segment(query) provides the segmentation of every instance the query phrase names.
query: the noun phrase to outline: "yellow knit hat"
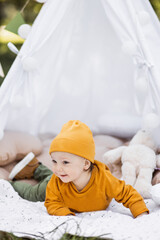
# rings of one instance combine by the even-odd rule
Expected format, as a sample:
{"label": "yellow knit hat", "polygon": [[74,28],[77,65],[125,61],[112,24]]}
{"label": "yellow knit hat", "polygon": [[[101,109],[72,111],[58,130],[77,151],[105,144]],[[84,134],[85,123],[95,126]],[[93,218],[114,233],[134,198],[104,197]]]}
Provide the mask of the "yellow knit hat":
{"label": "yellow knit hat", "polygon": [[70,120],[70,121],[63,125],[63,126],[60,133],[54,138],[50,146],[50,148],[49,153],[54,152],[66,152],[74,154],[87,159],[94,163],[95,151],[95,145],[92,133],[88,126],[78,120]]}

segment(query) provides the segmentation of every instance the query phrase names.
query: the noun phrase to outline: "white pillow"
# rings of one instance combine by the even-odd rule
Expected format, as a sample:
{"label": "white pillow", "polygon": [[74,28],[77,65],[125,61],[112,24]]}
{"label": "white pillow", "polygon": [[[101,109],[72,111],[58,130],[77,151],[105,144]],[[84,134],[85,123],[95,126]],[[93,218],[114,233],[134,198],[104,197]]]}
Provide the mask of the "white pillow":
{"label": "white pillow", "polygon": [[116,148],[124,144],[125,143],[121,140],[117,138],[111,136],[105,135],[95,135],[94,138],[95,145],[98,147],[98,146],[103,147],[107,147],[105,148],[111,149]]}
{"label": "white pillow", "polygon": [[116,114],[118,115],[104,115],[100,116],[97,123],[97,127],[99,131],[99,132],[110,135],[122,138],[129,138],[133,137],[136,133],[141,127],[141,118],[137,116],[131,115],[120,115]]}
{"label": "white pillow", "polygon": [[2,140],[0,140],[0,166],[4,166],[16,160],[20,160],[26,155],[30,152],[32,152],[36,155],[40,154],[42,151],[42,143],[39,138],[36,137],[30,134],[22,132],[10,131],[5,131],[4,136]]}

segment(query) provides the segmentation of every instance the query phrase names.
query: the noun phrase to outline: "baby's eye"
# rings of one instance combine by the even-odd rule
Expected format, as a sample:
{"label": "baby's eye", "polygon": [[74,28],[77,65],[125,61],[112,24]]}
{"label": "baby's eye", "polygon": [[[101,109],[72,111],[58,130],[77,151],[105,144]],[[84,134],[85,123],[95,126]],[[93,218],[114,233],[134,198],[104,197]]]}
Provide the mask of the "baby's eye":
{"label": "baby's eye", "polygon": [[63,165],[64,163],[65,165],[70,163],[67,161],[63,161]]}
{"label": "baby's eye", "polygon": [[54,160],[52,160],[53,163],[58,163]]}

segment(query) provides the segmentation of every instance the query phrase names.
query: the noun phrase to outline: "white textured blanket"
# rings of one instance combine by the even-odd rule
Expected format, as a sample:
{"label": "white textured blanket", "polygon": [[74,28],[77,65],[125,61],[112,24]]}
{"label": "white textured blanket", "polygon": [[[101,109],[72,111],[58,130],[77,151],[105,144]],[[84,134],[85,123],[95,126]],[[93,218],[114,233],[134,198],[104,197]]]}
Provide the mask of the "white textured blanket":
{"label": "white textured blanket", "polygon": [[146,204],[150,211],[150,214],[134,219],[133,218],[129,210],[116,202],[112,201],[109,207],[106,211],[102,211],[78,214],[75,216],[67,216],[63,217],[51,216],[47,213],[43,203],[39,202],[35,203],[27,201],[19,197],[19,196],[8,182],[4,180],[0,180],[0,230],[11,232],[18,236],[27,236],[34,237],[35,234],[37,239],[51,239],[58,240],[66,232],[83,236],[100,236],[117,240],[127,239],[132,240],[138,239],[145,240],[160,240],[160,206],[158,206],[151,200],[145,200]]}

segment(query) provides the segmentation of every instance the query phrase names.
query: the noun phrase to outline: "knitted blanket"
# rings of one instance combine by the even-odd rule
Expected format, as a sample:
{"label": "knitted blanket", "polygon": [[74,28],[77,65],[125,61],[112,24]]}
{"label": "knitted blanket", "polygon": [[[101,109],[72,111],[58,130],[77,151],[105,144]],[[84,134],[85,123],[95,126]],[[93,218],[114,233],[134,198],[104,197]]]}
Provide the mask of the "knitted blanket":
{"label": "knitted blanket", "polygon": [[80,236],[100,236],[103,238],[111,238],[117,240],[127,239],[132,240],[138,239],[151,240],[160,240],[160,234],[159,226],[160,216],[160,206],[158,206],[151,200],[145,200],[146,204],[150,211],[150,214],[134,219],[131,214],[129,209],[127,209],[122,205],[113,200],[107,210],[94,212],[82,213],[76,214],[76,216],[64,216],[60,217],[48,215],[43,202],[30,202],[21,198],[14,190],[7,180],[0,180],[0,230],[11,232],[18,236],[25,236],[36,237],[36,239],[44,239],[48,240],[52,239],[57,240],[66,232],[79,235]]}

